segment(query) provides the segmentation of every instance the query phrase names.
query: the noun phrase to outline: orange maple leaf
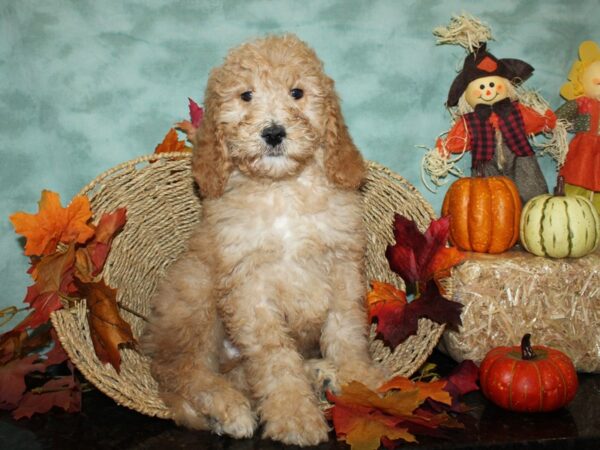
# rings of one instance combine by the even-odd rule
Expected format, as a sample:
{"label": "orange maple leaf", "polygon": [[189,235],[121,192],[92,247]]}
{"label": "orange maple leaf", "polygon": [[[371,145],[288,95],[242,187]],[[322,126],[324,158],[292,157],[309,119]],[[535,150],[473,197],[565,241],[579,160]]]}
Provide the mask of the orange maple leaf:
{"label": "orange maple leaf", "polygon": [[375,450],[380,448],[382,439],[396,440],[401,439],[407,442],[416,442],[416,438],[404,427],[398,427],[398,420],[392,417],[371,410],[367,414],[359,409],[337,405],[331,415],[335,425],[336,435],[350,446],[352,450]]}
{"label": "orange maple leaf", "polygon": [[331,414],[337,436],[347,442],[353,450],[374,450],[379,448],[381,440],[385,438],[392,440],[402,439],[408,442],[416,442],[415,437],[403,426],[398,425],[408,417],[412,416],[413,412],[423,401],[418,399],[417,390],[403,392],[395,391],[383,396],[371,390],[359,382],[354,381],[342,387],[342,392],[339,396],[328,392],[327,397],[330,402],[334,403]]}
{"label": "orange maple leaf", "polygon": [[102,280],[94,283],[78,282],[78,287],[81,294],[87,301],[88,314],[87,316],[93,345],[98,358],[105,363],[110,363],[119,373],[121,360],[119,349],[124,346],[137,344],[130,325],[121,317],[116,299],[116,290],[109,287]]}
{"label": "orange maple leaf", "polygon": [[182,151],[187,151],[191,150],[185,145],[185,140],[179,140],[177,132],[173,127],[167,133],[162,141],[163,142],[156,146],[154,153],[162,153]]}
{"label": "orange maple leaf", "polygon": [[37,214],[30,214],[23,212],[17,212],[9,217],[17,233],[26,238],[25,255],[30,256],[36,256],[49,255],[55,251],[59,242],[70,244],[74,242],[85,243],[94,233],[94,228],[88,224],[91,214],[89,200],[84,196],[76,196],[71,202],[67,208],[63,208],[60,203],[59,194],[43,189]]}
{"label": "orange maple leaf", "polygon": [[405,390],[417,390],[419,400],[424,400],[428,398],[448,405],[452,405],[452,399],[449,393],[443,389],[446,386],[447,382],[443,380],[428,382],[413,381],[405,377],[398,376],[390,380],[378,388],[378,392],[387,392],[394,389]]}

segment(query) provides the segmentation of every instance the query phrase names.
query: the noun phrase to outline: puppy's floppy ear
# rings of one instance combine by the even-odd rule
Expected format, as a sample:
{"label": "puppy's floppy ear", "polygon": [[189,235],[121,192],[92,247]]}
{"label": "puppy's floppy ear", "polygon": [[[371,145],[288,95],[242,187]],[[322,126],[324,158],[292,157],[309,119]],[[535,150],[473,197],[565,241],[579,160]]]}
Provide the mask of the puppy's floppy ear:
{"label": "puppy's floppy ear", "polygon": [[329,180],[342,188],[351,189],[358,189],[363,182],[366,175],[366,165],[360,153],[354,144],[346,126],[342,114],[339,99],[333,88],[333,82],[331,82],[332,87],[327,99],[327,118],[324,163],[326,174]]}
{"label": "puppy's floppy ear", "polygon": [[212,111],[213,106],[207,101],[207,110],[195,136],[192,160],[192,172],[195,179],[199,186],[202,197],[207,198],[216,198],[222,195],[229,177],[230,171],[230,166],[227,154],[227,150],[223,135],[223,131],[216,125]]}

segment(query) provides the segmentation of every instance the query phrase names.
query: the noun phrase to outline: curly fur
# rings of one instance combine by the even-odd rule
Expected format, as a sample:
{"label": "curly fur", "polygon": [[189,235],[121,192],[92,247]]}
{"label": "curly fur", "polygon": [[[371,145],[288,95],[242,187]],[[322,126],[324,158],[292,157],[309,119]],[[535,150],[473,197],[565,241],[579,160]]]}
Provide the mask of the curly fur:
{"label": "curly fur", "polygon": [[[333,385],[356,379],[373,386],[383,380],[383,375],[373,365],[368,352],[364,268],[366,238],[358,190],[365,174],[365,165],[346,128],[332,80],[324,74],[322,65],[312,49],[292,35],[271,36],[242,45],[230,51],[223,65],[211,71],[205,95],[205,115],[195,140],[192,169],[204,200],[200,226],[189,242],[187,251],[171,266],[152,301],[153,315],[142,343],[152,358],[151,368],[162,396],[178,424],[243,438],[252,436],[259,422],[263,424],[263,436],[289,444],[310,445],[327,440],[328,427],[318,403],[313,374],[329,368],[338,376]],[[286,128],[286,136],[279,147],[280,154],[273,157],[260,133],[273,122]],[[305,91],[302,99],[294,99],[289,92],[296,87]],[[248,90],[253,93],[252,101],[244,102],[239,96]]]}

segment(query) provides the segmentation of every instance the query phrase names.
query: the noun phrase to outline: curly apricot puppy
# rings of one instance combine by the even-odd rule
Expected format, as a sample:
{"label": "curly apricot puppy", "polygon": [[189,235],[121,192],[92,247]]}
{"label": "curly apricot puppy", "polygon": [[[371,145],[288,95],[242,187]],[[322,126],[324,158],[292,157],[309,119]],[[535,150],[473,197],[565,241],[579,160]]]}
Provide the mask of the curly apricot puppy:
{"label": "curly apricot puppy", "polygon": [[[366,288],[364,269],[366,234],[362,220],[360,188],[366,170],[363,159],[351,140],[342,117],[333,81],[323,73],[323,66],[311,48],[292,35],[266,37],[231,50],[223,65],[211,71],[205,95],[205,117],[194,140],[193,174],[204,198],[201,222],[182,257],[172,265],[152,301],[153,315],[143,342],[152,359],[152,372],[176,423],[241,438],[252,436],[259,422],[263,424],[263,436],[289,444],[312,445],[328,439],[328,427],[306,368],[334,367],[339,384],[355,379],[374,386],[384,379],[382,373],[374,367],[368,352],[366,313],[363,305]],[[238,364],[234,370],[226,371],[233,357]]]}

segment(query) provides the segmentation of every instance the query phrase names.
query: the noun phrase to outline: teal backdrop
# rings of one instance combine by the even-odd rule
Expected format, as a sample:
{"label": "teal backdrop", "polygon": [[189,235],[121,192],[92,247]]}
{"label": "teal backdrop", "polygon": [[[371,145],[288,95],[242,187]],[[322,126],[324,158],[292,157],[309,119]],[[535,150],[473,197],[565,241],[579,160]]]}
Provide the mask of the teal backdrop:
{"label": "teal backdrop", "polygon": [[[227,50],[248,39],[268,33],[293,32],[317,50],[343,101],[343,111],[353,138],[366,157],[386,165],[412,182],[438,211],[447,185],[434,193],[428,191],[420,179],[420,162],[424,152],[418,145],[432,146],[438,135],[449,128],[450,120],[444,104],[449,87],[466,53],[458,46],[436,46],[432,28],[447,24],[452,14],[469,12],[491,25],[495,39],[488,47],[498,57],[520,58],[537,69],[526,85],[539,90],[555,109],[562,103],[558,93],[575,58],[580,41],[590,39],[600,43],[600,4],[598,0],[567,1],[563,0],[441,1],[414,0],[363,1],[359,0],[263,1],[71,0],[0,0],[0,307],[21,304],[31,279],[26,273],[28,261],[7,217],[14,211],[36,212],[41,189],[57,191],[65,204],[87,183],[111,166],[153,151],[173,122],[187,118],[187,97],[201,102],[209,69],[220,63]],[[555,171],[552,160],[541,159],[545,176],[552,185]]]}

